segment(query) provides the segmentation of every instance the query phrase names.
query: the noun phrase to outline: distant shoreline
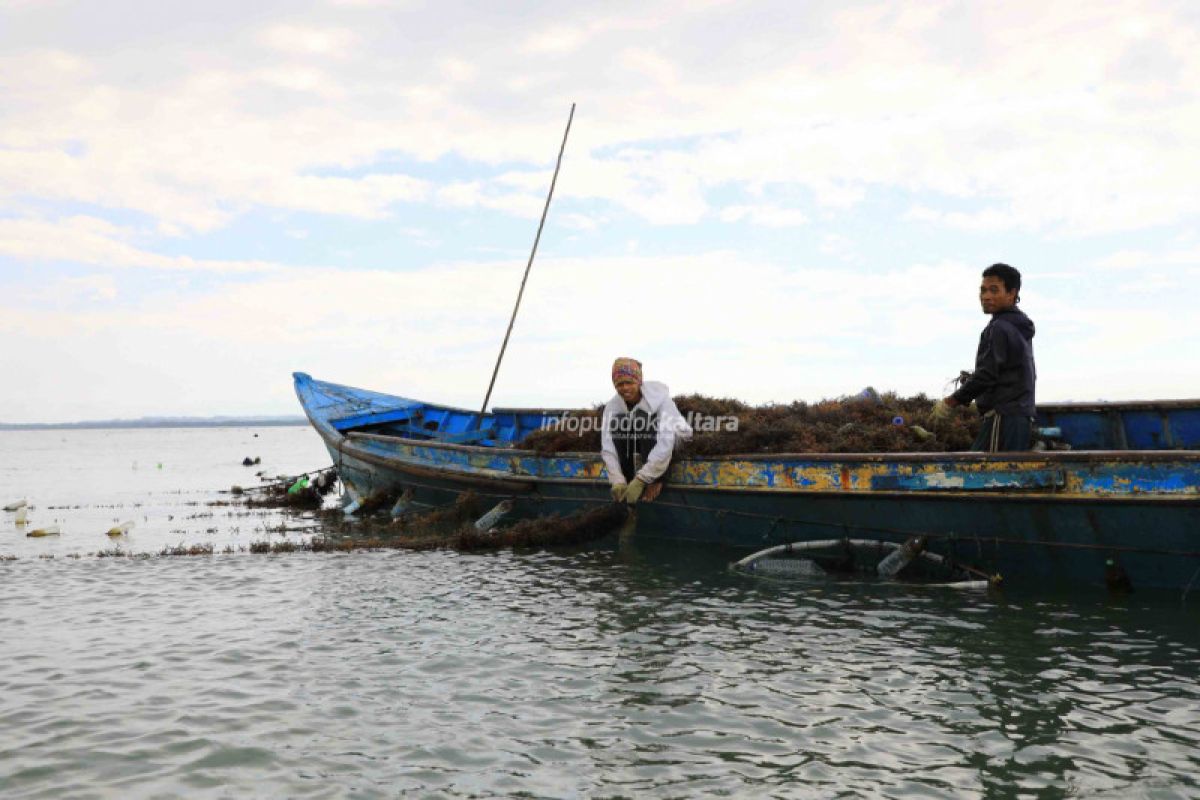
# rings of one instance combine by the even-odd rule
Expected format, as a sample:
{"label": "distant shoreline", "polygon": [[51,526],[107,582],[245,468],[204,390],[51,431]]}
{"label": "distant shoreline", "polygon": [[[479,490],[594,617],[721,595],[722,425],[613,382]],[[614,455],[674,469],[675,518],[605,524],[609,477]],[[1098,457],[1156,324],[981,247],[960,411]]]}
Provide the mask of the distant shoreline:
{"label": "distant shoreline", "polygon": [[101,429],[143,429],[188,428],[305,426],[309,422],[304,416],[290,417],[248,418],[225,417],[205,418],[148,418],[132,420],[108,420],[61,423],[0,423],[0,431],[57,430]]}

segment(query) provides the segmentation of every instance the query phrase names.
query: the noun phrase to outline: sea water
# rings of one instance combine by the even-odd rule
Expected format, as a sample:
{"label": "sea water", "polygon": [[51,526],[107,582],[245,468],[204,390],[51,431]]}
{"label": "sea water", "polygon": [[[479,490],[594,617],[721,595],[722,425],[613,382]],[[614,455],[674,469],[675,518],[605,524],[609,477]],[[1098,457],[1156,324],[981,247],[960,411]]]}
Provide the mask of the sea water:
{"label": "sea water", "polygon": [[[227,505],[231,485],[255,486],[257,471],[289,475],[329,465],[329,457],[310,429],[298,428],[0,432],[0,503],[29,498],[29,525],[58,525],[60,536],[29,539],[11,512],[0,516],[0,771],[2,798],[525,796],[534,797],[1185,797],[1200,795],[1200,596],[956,592],[869,582],[779,581],[732,573],[727,564],[746,553],[633,536],[562,550],[465,555],[453,552],[249,553],[250,542],[303,539],[321,531],[316,517]],[[167,547],[213,544],[208,556],[158,556]],[[106,532],[128,520],[133,529],[114,540]]]}

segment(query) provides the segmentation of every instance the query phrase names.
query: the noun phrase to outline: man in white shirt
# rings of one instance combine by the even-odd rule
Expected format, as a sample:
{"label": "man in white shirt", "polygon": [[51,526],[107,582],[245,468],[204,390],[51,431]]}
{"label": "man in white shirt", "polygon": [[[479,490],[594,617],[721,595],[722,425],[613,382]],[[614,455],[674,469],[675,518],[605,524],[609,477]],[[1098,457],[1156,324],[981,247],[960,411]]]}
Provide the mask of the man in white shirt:
{"label": "man in white shirt", "polygon": [[608,475],[614,500],[634,504],[640,500],[651,501],[660,494],[663,484],[662,479],[669,467],[677,444],[690,438],[693,432],[670,397],[668,388],[663,382],[643,382],[641,362],[631,358],[617,358],[612,366],[612,380],[617,393],[604,407],[602,419],[602,456]]}

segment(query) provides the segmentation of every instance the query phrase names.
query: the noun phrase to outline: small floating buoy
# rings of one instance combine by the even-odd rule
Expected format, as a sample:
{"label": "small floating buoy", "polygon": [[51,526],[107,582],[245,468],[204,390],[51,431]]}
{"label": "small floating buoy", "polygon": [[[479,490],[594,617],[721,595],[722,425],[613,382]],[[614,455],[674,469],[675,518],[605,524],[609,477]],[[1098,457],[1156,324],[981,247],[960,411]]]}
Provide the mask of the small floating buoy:
{"label": "small floating buoy", "polygon": [[27,499],[23,499],[8,504],[3,507],[4,512],[12,512],[17,511],[27,506]]}
{"label": "small floating buoy", "polygon": [[134,521],[126,521],[110,529],[106,533],[107,536],[114,538],[121,536],[129,532],[134,526]]}
{"label": "small floating buoy", "polygon": [[27,537],[38,538],[49,536],[55,536],[60,534],[60,530],[58,526],[47,526],[49,527],[32,530],[26,534]]}

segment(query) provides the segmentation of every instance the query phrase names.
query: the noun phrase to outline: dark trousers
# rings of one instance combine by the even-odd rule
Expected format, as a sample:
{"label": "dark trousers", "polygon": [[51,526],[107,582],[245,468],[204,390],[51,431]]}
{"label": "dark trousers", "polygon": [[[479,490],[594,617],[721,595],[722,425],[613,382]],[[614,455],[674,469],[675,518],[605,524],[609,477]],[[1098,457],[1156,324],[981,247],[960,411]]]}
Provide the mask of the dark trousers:
{"label": "dark trousers", "polygon": [[1027,451],[1031,449],[1031,444],[1033,421],[1028,417],[1015,415],[1011,416],[1007,415],[988,414],[983,417],[980,431],[971,449],[974,451],[989,452]]}

